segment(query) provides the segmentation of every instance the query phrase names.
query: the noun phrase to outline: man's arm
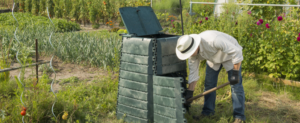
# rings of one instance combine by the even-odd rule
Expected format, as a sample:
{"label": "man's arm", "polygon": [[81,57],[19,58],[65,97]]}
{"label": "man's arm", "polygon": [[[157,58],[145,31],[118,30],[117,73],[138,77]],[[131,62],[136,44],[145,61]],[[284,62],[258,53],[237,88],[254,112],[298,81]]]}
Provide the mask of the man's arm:
{"label": "man's arm", "polygon": [[189,90],[193,91],[194,90],[196,85],[197,85],[197,81],[193,81],[195,82],[190,83],[188,89]]}
{"label": "man's arm", "polygon": [[229,38],[225,35],[218,35],[218,36],[214,42],[214,47],[226,53],[230,56],[232,56],[232,62],[234,65],[231,78],[229,80],[231,85],[235,85],[235,84],[239,83],[240,79],[239,71],[241,64],[242,59],[243,61],[242,49],[235,45],[232,40],[236,40],[233,38]]}
{"label": "man's arm", "polygon": [[199,76],[199,70],[200,60],[196,57],[192,57],[188,59],[189,73],[189,77],[188,75],[189,82],[188,80],[189,85],[188,90],[189,90],[193,91],[200,77]]}
{"label": "man's arm", "polygon": [[241,65],[241,61],[240,63],[234,64],[233,70],[234,69],[235,70],[239,70]]}

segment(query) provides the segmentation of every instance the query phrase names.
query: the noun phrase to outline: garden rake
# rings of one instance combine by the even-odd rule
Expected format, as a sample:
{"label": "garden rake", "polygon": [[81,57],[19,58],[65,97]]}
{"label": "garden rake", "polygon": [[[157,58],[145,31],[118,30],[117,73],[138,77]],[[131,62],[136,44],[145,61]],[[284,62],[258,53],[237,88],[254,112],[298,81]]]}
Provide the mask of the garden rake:
{"label": "garden rake", "polygon": [[202,93],[191,98],[186,101],[186,102],[190,102],[199,98],[208,94],[217,90],[226,86],[230,84],[230,82],[226,82],[228,83],[225,83],[221,85],[206,91]]}

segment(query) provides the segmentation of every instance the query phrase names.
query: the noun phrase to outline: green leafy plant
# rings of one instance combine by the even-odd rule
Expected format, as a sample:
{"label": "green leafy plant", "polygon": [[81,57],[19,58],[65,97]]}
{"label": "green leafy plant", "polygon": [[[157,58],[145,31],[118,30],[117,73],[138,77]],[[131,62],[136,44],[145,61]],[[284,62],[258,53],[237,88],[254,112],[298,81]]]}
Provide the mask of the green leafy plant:
{"label": "green leafy plant", "polygon": [[[264,19],[262,18],[258,19],[252,14],[256,15],[250,10],[250,7],[243,7],[243,12],[239,13],[240,7],[236,5],[231,2],[223,5],[224,12],[220,14],[220,17],[209,16],[200,18],[195,22],[195,18],[191,17],[184,17],[185,24],[184,27],[186,34],[197,34],[203,31],[208,30],[217,30],[231,35],[237,39],[239,43],[243,48],[244,59],[243,62],[243,69],[247,71],[263,74],[269,75],[270,77],[281,78],[296,80],[300,80],[299,72],[300,72],[299,52],[300,43],[297,38],[300,31],[297,27],[300,23],[294,19],[291,15],[295,15],[296,11],[293,11],[284,17],[284,13],[278,14],[282,16],[277,16],[271,19]],[[181,34],[181,24],[176,22],[174,24],[169,26],[169,33],[177,34]],[[290,9],[292,10],[296,8]]]}
{"label": "green leafy plant", "polygon": [[100,26],[101,25],[96,23],[92,25],[93,30],[94,29],[98,29]]}
{"label": "green leafy plant", "polygon": [[61,2],[60,1],[62,0],[53,0],[55,6],[54,7],[54,13],[56,18],[62,18],[62,14],[63,14],[61,7]]}
{"label": "green leafy plant", "polygon": [[32,6],[31,4],[33,4],[31,2],[33,1],[31,0],[25,0],[25,11],[27,12],[31,12]]}
{"label": "green leafy plant", "polygon": [[[55,15],[54,10],[54,5],[53,0],[46,0],[46,8],[48,8],[49,14],[50,17],[54,17],[54,13]],[[48,11],[46,10],[45,10],[46,12]],[[48,16],[48,13],[47,14]]]}
{"label": "green leafy plant", "polygon": [[[37,27],[41,28],[42,26],[45,30],[46,28],[46,26],[50,24],[49,19],[46,17],[39,16],[35,16],[30,13],[14,13],[17,19],[18,19],[19,25],[18,29],[33,28],[37,28]],[[76,23],[68,21],[64,19],[52,19],[53,22],[56,28],[56,32],[62,32],[75,31],[80,30],[80,25]],[[0,15],[0,29],[13,31],[14,27],[14,25],[16,25],[14,18],[11,15],[11,13],[4,13]]]}
{"label": "green leafy plant", "polygon": [[60,84],[71,83],[77,83],[79,80],[79,78],[75,76],[65,79],[61,80],[60,83]]}
{"label": "green leafy plant", "polygon": [[48,15],[46,13],[46,0],[39,0],[38,5],[39,3],[39,14],[43,16],[44,16]]}
{"label": "green leafy plant", "polygon": [[88,5],[89,13],[89,19],[92,24],[96,25],[96,19],[98,12],[95,5],[90,2],[92,1],[90,1],[86,4]]}
{"label": "green leafy plant", "polygon": [[119,34],[124,33],[128,33],[126,29],[120,29],[116,32]]}
{"label": "green leafy plant", "polygon": [[[109,20],[120,21],[121,21],[120,13],[118,8],[122,7],[133,6],[149,6],[150,4],[149,2],[142,0],[136,0],[138,1],[131,0],[127,1],[121,0],[24,0],[24,3],[20,3],[20,5],[24,6],[25,11],[31,13],[35,15],[39,14],[44,16],[48,16],[46,9],[48,7],[50,15],[50,17],[61,18],[62,18],[85,24],[92,23],[92,24],[96,23],[100,23],[101,20],[104,24]],[[20,10],[18,11],[23,12],[24,11],[21,6]]]}
{"label": "green leafy plant", "polygon": [[88,13],[87,15],[88,11],[88,7],[87,4],[85,0],[78,0],[80,1],[79,4],[81,5],[79,10],[80,12],[79,11],[80,16],[79,14],[79,19],[81,19],[83,23],[83,24],[87,24],[86,23],[88,19]]}
{"label": "green leafy plant", "polygon": [[[200,15],[202,17],[206,17],[213,14],[214,10],[214,6],[216,5],[210,4],[193,4],[192,9],[192,10],[196,15]],[[193,2],[215,2],[215,0],[193,0]]]}
{"label": "green leafy plant", "polygon": [[39,3],[41,3],[37,0],[32,0],[31,2],[33,3],[31,4],[32,8],[31,13],[34,15],[38,15],[39,11]]}
{"label": "green leafy plant", "polygon": [[113,28],[109,31],[112,32],[119,32],[117,31],[121,28],[115,28],[117,27]]}
{"label": "green leafy plant", "polygon": [[24,12],[25,10],[25,0],[19,0],[19,10],[20,12]]}
{"label": "green leafy plant", "polygon": [[[272,6],[273,7],[265,6],[254,6],[249,9],[252,11],[252,15],[257,19],[264,17],[262,18],[267,19],[269,19],[267,20],[274,19],[272,18],[279,16],[282,12],[283,14],[283,7],[279,7],[278,5],[278,7]],[[262,4],[260,3],[271,4],[286,4],[286,0],[253,0],[252,3],[258,3]]]}
{"label": "green leafy plant", "polygon": [[49,68],[51,67],[46,64],[41,64],[43,65],[39,65],[38,70],[39,71],[44,73],[48,73],[47,74],[53,71],[51,70],[53,69]]}
{"label": "green leafy plant", "polygon": [[[3,42],[6,40],[4,40],[5,38],[1,36],[0,37],[0,41],[1,39],[0,45],[1,51],[0,58],[1,56],[0,63],[0,68],[2,69],[9,68],[11,64],[10,51],[10,49],[12,45],[12,41],[10,40],[9,44],[8,42]],[[10,73],[9,71],[5,72],[1,72],[0,75],[0,81],[3,82],[7,82],[9,81],[9,77]],[[2,45],[3,44],[5,45]]]}

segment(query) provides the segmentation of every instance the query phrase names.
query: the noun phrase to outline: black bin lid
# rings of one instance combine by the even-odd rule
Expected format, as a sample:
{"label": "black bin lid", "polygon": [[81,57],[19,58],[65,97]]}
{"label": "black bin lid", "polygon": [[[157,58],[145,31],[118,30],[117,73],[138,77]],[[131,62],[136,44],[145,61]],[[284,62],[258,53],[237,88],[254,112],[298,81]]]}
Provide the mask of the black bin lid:
{"label": "black bin lid", "polygon": [[150,6],[141,6],[137,7],[124,7],[119,9],[123,22],[129,34],[135,34],[135,36],[143,36],[148,35],[159,34],[159,31],[163,30],[153,10]]}

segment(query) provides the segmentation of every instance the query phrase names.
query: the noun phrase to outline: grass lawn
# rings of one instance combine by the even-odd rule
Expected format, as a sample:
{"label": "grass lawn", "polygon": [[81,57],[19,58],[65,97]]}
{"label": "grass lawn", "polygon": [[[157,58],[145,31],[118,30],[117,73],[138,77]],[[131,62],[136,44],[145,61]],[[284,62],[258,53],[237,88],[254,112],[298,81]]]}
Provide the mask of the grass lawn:
{"label": "grass lawn", "polygon": [[[75,122],[99,122],[122,123],[122,120],[117,120],[115,116],[117,91],[118,85],[118,72],[116,71],[113,73],[106,71],[106,72],[93,77],[93,80],[88,81],[88,78],[80,78],[80,79],[72,77],[61,80],[57,80],[55,83],[59,85],[61,89],[56,92],[57,99],[54,107],[54,111],[57,117],[57,121],[64,123]],[[246,98],[246,111],[247,122],[254,123],[281,123],[285,122],[289,123],[296,122],[300,122],[300,118],[299,88],[273,83],[270,79],[259,76],[249,75],[248,73],[244,73],[243,82]],[[54,122],[51,107],[55,100],[54,94],[50,91],[50,85],[51,81],[54,77],[46,73],[40,78],[39,82],[35,88],[33,87],[34,79],[30,77],[23,81],[26,83],[26,89],[24,93],[23,101],[27,107],[27,114],[25,117],[25,122]],[[12,78],[10,82],[0,82],[0,117],[4,116],[6,118],[0,118],[0,123],[5,122],[22,122],[22,117],[20,114],[22,105],[20,99],[21,86]],[[230,94],[230,87],[228,86],[217,91],[215,115],[210,118],[204,118],[199,121],[192,120],[192,115],[199,115],[202,109],[204,98],[201,98],[193,102],[191,110],[191,115],[185,114],[186,117],[189,123],[199,122],[212,123],[225,123],[233,121],[232,114],[232,106]],[[201,76],[196,88],[194,95],[201,94],[204,88],[203,84],[205,76],[205,68],[201,67],[200,74]],[[219,85],[227,82],[227,74],[223,68],[219,76]],[[64,75],[72,74],[73,71],[65,72],[64,70],[60,70],[56,73]],[[68,116],[66,120],[62,120],[62,115],[66,112],[68,112]],[[89,73],[94,71],[84,71]],[[1,113],[1,111],[6,113]]]}

